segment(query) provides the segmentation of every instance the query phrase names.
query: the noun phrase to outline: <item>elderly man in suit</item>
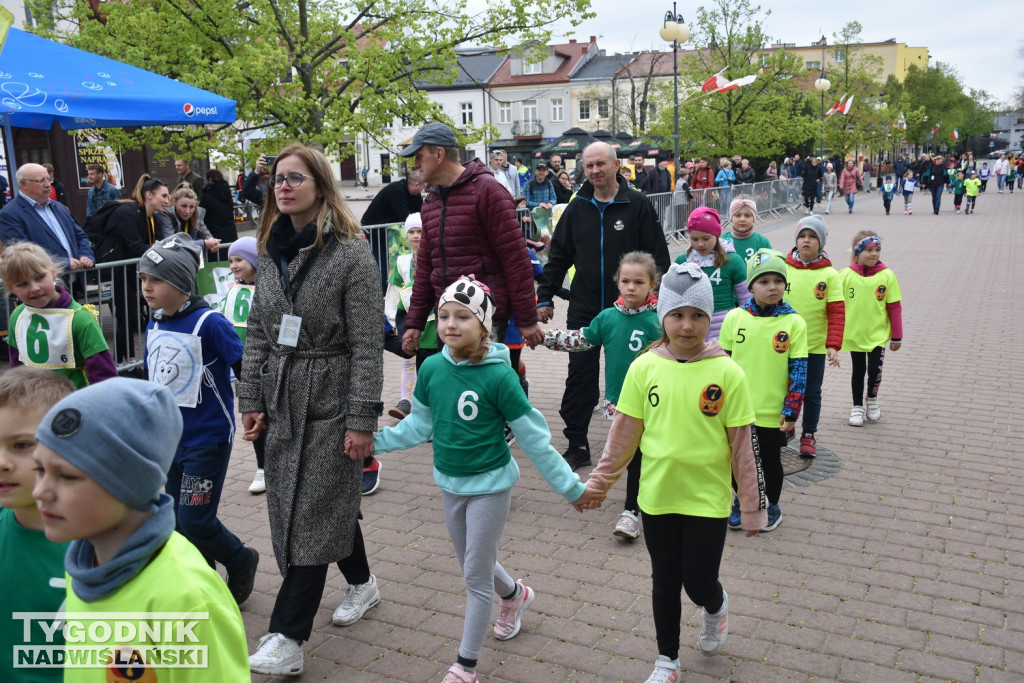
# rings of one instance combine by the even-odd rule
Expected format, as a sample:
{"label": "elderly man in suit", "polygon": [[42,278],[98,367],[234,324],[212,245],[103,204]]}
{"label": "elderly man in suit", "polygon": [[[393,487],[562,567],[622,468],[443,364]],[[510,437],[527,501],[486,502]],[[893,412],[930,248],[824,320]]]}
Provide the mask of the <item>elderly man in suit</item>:
{"label": "elderly man in suit", "polygon": [[[92,267],[94,263],[94,255],[88,238],[64,205],[49,199],[50,179],[47,170],[39,164],[29,163],[18,168],[16,175],[20,194],[0,211],[0,239],[5,244],[24,241],[33,242],[44,248],[58,264],[71,271]],[[79,287],[84,286],[84,280],[80,277],[71,283],[78,292],[72,291],[72,295],[85,293]]]}

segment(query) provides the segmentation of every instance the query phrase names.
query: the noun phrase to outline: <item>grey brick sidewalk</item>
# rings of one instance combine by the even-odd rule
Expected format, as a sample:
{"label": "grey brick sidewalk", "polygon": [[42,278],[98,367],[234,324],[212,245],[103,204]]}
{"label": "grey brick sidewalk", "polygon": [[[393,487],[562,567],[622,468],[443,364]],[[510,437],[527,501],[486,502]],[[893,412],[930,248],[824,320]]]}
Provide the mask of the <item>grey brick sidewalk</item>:
{"label": "grey brick sidewalk", "polygon": [[[843,369],[827,371],[819,442],[838,454],[843,466],[834,479],[783,491],[784,522],[776,531],[753,538],[730,532],[722,565],[722,581],[730,596],[730,638],[721,657],[704,658],[694,648],[700,612],[684,601],[681,657],[685,681],[1024,681],[1024,481],[1022,417],[1024,375],[1014,354],[1024,334],[1020,287],[1024,246],[1024,194],[988,194],[980,196],[976,215],[953,215],[951,196],[945,196],[942,214],[933,216],[927,195],[919,195],[914,216],[885,215],[878,195],[859,195],[854,212],[828,215],[830,253],[839,268],[848,261],[850,237],[863,226],[877,229],[883,237],[883,260],[898,274],[904,296],[905,342],[899,353],[887,353],[881,391],[882,421],[857,429],[845,425],[849,410],[849,355],[843,354]],[[657,654],[650,603],[650,565],[642,539],[630,544],[610,535],[624,495],[623,484],[614,489],[604,509],[579,515],[549,489],[517,447],[513,449],[524,472],[516,491],[499,558],[515,577],[524,579],[539,593],[518,637],[503,643],[488,636],[480,662],[481,681],[645,681]],[[461,633],[464,591],[443,523],[439,492],[432,483],[430,450],[423,448],[383,456],[382,490],[363,500],[364,527],[372,570],[381,583],[382,603],[352,627],[331,626],[331,612],[342,601],[345,582],[333,567],[307,653],[304,681],[439,681],[455,657]],[[280,580],[272,555],[264,499],[245,492],[255,466],[250,445],[238,440],[221,509],[228,526],[263,554],[256,591],[242,609],[251,648],[265,631]],[[524,352],[533,403],[547,415],[558,450],[566,448],[557,411],[565,374],[565,355],[538,349]],[[774,245],[783,251],[792,244],[795,219],[765,226]],[[390,406],[398,396],[398,361],[388,355],[384,401]],[[609,423],[594,414],[591,446],[599,452]]]}

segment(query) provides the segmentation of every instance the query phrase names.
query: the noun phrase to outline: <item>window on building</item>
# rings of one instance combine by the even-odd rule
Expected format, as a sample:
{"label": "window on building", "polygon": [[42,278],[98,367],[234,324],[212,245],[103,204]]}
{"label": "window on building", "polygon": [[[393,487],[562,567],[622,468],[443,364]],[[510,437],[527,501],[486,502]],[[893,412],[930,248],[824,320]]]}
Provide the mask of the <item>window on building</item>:
{"label": "window on building", "polygon": [[499,119],[499,124],[512,124],[512,104],[509,102],[500,102],[498,107]]}
{"label": "window on building", "polygon": [[551,111],[550,120],[553,122],[560,122],[564,120],[563,102],[563,98],[552,98],[550,101]]}
{"label": "window on building", "polygon": [[524,61],[522,68],[522,75],[534,75],[542,73],[542,63],[536,63],[530,64]]}
{"label": "window on building", "polygon": [[462,125],[466,126],[473,123],[473,103],[461,103],[461,115]]}
{"label": "window on building", "polygon": [[760,63],[763,67],[767,62],[770,57],[770,55],[766,53],[760,55]]}
{"label": "window on building", "polygon": [[847,55],[847,50],[834,50],[834,61],[837,63],[842,63],[846,61]]}
{"label": "window on building", "polygon": [[591,103],[589,99],[580,99],[578,102],[578,118],[582,121],[588,121],[591,117]]}
{"label": "window on building", "polygon": [[816,60],[806,62],[806,68],[809,70],[817,70],[821,68],[821,61]]}
{"label": "window on building", "polygon": [[610,116],[610,98],[597,98],[597,113],[603,120],[607,120]]}

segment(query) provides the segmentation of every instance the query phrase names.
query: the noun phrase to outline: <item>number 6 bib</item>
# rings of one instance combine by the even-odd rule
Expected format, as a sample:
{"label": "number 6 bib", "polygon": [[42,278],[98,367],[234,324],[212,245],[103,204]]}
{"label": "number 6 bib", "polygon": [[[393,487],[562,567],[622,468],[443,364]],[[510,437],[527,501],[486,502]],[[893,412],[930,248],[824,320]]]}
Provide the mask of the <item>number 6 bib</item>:
{"label": "number 6 bib", "polygon": [[247,320],[255,287],[254,285],[248,285],[236,284],[229,289],[225,306],[225,313],[234,327],[247,328]]}
{"label": "number 6 bib", "polygon": [[16,322],[15,335],[21,360],[25,365],[48,369],[75,369],[74,340],[72,334],[72,322],[75,311],[68,309],[39,309],[26,306]]}

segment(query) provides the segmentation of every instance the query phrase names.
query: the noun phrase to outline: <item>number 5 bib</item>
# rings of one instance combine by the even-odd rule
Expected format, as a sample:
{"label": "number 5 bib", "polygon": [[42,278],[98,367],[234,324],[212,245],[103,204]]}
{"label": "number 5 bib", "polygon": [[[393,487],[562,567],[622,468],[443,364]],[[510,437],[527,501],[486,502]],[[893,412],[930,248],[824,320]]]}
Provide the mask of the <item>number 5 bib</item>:
{"label": "number 5 bib", "polygon": [[39,309],[26,306],[16,322],[15,336],[21,360],[25,365],[48,369],[75,369],[74,340],[72,334],[72,322],[75,311],[68,309]]}
{"label": "number 5 bib", "polygon": [[191,334],[162,330],[157,322],[147,334],[147,354],[148,374],[150,381],[167,386],[171,391],[179,407],[195,408],[198,403],[204,371],[201,340],[198,333],[204,321],[213,311],[208,309],[198,320]]}

